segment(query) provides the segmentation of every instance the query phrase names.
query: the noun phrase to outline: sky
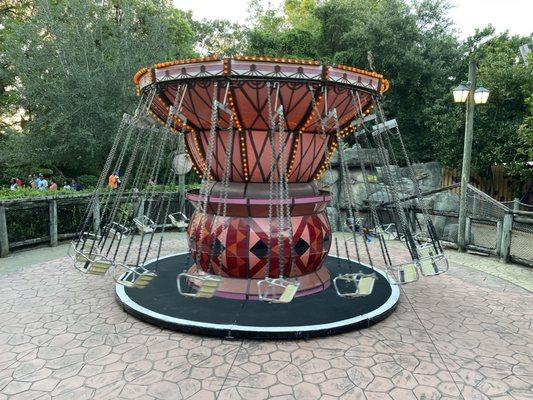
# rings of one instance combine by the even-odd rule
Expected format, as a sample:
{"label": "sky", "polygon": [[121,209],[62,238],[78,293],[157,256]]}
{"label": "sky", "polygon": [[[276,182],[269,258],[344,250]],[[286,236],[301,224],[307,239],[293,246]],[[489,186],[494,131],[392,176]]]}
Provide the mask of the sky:
{"label": "sky", "polygon": [[[533,0],[449,0],[454,7],[450,12],[451,19],[455,22],[461,38],[465,38],[473,34],[476,28],[481,28],[491,23],[496,29],[498,33],[507,29],[513,34],[527,35],[533,32],[533,23],[531,17],[533,13]],[[173,0],[176,7],[186,10],[191,10],[195,19],[226,19],[236,22],[244,22],[247,16],[248,0]],[[270,0],[271,4],[278,5],[282,4],[283,0]],[[268,0],[262,0],[267,4]]]}

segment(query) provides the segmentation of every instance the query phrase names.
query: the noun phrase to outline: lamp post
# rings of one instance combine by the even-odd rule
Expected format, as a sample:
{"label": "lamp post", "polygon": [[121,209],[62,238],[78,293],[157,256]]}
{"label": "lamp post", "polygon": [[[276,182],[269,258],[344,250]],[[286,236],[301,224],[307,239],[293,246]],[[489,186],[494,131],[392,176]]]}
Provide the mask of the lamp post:
{"label": "lamp post", "polygon": [[466,102],[466,114],[465,133],[461,180],[459,217],[458,238],[458,245],[461,252],[465,252],[466,221],[468,210],[467,193],[470,176],[471,155],[473,135],[474,104],[484,104],[488,101],[489,91],[483,87],[476,88],[476,62],[470,59],[468,77],[469,81],[466,85],[461,84],[453,90],[454,102]]}

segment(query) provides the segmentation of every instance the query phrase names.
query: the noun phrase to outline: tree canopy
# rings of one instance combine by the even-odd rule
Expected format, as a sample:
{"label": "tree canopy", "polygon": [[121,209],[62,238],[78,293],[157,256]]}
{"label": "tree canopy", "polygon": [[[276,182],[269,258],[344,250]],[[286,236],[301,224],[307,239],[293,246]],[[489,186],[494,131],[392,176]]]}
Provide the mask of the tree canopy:
{"label": "tree canopy", "polygon": [[[531,37],[511,36],[507,33],[496,34],[490,26],[464,41],[459,40],[448,15],[449,3],[445,0],[286,0],[280,8],[274,8],[259,0],[250,0],[248,21],[239,24],[221,20],[194,21],[192,16],[173,7],[170,0],[113,0],[101,2],[82,0],[6,0],[6,6],[0,6],[0,97],[2,122],[0,129],[0,166],[43,166],[69,174],[96,174],[101,167],[122,113],[130,111],[136,104],[130,79],[139,67],[166,60],[204,54],[234,55],[243,54],[317,59],[330,64],[345,64],[380,71],[391,81],[391,88],[384,98],[386,114],[398,120],[410,153],[415,161],[437,160],[452,167],[460,166],[464,128],[464,106],[452,103],[451,88],[467,78],[468,58],[475,57],[479,67],[479,82],[491,90],[490,103],[476,108],[473,160],[473,167],[482,173],[495,164],[505,164],[510,173],[526,180],[530,172],[525,163],[532,160],[533,62],[526,66],[518,56],[518,46],[531,42]],[[10,123],[17,119],[4,117],[22,111],[23,120],[15,133]],[[368,51],[373,55],[373,65],[369,65]]]}
{"label": "tree canopy", "polygon": [[24,109],[29,116],[23,135],[11,135],[11,147],[25,150],[3,155],[13,166],[28,163],[58,169],[68,174],[99,173],[114,133],[124,112],[131,112],[136,103],[132,82],[133,74],[142,66],[151,65],[157,60],[167,60],[194,55],[193,42],[194,35],[190,16],[172,7],[170,1],[139,0],[129,1],[95,2],[83,0],[36,0],[31,13],[5,39],[2,53],[9,73],[16,76],[14,92],[17,96],[16,106]]}

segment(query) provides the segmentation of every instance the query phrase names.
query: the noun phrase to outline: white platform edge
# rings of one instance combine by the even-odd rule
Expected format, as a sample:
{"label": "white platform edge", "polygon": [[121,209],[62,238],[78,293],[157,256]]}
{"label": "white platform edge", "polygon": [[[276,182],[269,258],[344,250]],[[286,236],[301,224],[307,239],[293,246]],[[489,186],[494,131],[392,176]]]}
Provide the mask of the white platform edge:
{"label": "white platform edge", "polygon": [[[390,309],[397,303],[400,293],[399,287],[395,284],[391,284],[391,294],[384,304],[371,312],[355,317],[326,324],[322,324],[299,326],[268,327],[231,324],[216,324],[172,317],[158,313],[139,305],[135,302],[126,294],[125,287],[116,283],[116,293],[121,302],[137,312],[155,319],[174,324],[194,327],[198,327],[219,330],[226,330],[250,332],[300,332],[324,330],[338,328],[355,324],[361,321],[373,318],[383,314]],[[375,269],[374,271],[383,276],[389,283],[392,279],[386,276],[381,270]],[[187,254],[187,252],[160,257],[160,260],[184,254]],[[146,262],[145,264],[150,264],[157,260],[153,259]],[[344,259],[345,258],[332,255],[327,256]],[[361,301],[356,298],[352,301]],[[197,301],[209,301],[208,299]],[[370,266],[360,263],[370,268]],[[176,295],[179,295],[176,290]]]}

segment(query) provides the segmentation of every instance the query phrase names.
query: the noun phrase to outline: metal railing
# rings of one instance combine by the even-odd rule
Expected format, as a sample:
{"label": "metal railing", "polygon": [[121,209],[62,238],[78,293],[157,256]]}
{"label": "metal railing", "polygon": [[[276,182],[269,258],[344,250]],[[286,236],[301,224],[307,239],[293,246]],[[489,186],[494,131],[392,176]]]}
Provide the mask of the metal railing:
{"label": "metal railing", "polygon": [[[512,261],[524,265],[533,266],[533,211],[523,211],[524,205],[517,201],[509,203],[510,207],[497,201],[488,195],[469,184],[468,191],[468,213],[466,231],[466,248],[472,250],[499,257],[504,262]],[[435,225],[438,225],[438,218],[445,218],[445,229],[438,232],[440,239],[457,244],[458,211],[441,211],[429,208],[428,212],[433,218]],[[455,196],[458,204],[459,195],[448,188],[443,188],[442,192],[447,192],[450,197]],[[416,216],[420,218],[421,209],[412,209]],[[435,194],[434,190],[431,194]]]}
{"label": "metal railing", "polygon": [[[56,247],[59,241],[73,238],[76,234],[92,196],[92,194],[88,194],[73,194],[69,196],[51,196],[35,198],[15,199],[0,201],[0,257],[6,257],[13,249],[39,244],[46,243]],[[175,197],[176,200],[172,202],[169,211],[171,213],[178,211],[178,192],[157,192],[152,199],[146,199],[142,204],[143,210],[151,209],[152,218],[156,214],[163,195]],[[161,214],[158,223],[158,227],[172,228],[166,215]],[[184,213],[188,216],[192,215],[193,208],[190,203],[186,201]],[[125,208],[129,206],[123,201],[120,206]],[[129,202],[133,206],[136,200],[132,198]],[[152,206],[148,205],[152,201]]]}

